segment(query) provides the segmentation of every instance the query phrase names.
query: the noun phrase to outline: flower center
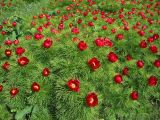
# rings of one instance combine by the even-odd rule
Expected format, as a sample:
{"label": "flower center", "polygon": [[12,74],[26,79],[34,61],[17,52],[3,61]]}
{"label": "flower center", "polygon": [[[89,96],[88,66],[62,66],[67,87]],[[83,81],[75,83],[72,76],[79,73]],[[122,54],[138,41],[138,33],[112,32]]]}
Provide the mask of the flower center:
{"label": "flower center", "polygon": [[71,86],[72,88],[76,88],[76,85],[72,83]]}
{"label": "flower center", "polygon": [[90,98],[90,102],[91,104],[95,101],[94,100],[93,98]]}

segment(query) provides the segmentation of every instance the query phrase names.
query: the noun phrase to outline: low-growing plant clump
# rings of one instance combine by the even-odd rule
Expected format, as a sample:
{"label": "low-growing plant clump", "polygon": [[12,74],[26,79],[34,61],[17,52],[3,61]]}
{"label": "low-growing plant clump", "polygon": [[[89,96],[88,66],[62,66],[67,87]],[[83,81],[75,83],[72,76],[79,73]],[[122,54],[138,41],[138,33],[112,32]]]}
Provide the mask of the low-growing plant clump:
{"label": "low-growing plant clump", "polygon": [[159,120],[160,116],[160,88],[159,84],[160,76],[160,4],[158,0],[105,0],[15,0],[2,0],[0,3],[0,57],[0,99],[1,103],[0,108],[0,120],[78,120]]}

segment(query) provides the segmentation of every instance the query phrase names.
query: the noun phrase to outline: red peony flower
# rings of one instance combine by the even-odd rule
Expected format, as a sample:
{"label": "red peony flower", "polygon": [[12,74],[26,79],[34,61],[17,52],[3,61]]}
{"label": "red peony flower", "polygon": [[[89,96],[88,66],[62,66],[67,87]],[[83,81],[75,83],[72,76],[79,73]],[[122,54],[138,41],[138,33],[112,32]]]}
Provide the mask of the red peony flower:
{"label": "red peony flower", "polygon": [[154,66],[157,66],[155,67],[160,68],[160,59],[158,59],[154,61]]}
{"label": "red peony flower", "polygon": [[0,91],[1,93],[3,89],[3,85],[0,84]]}
{"label": "red peony flower", "polygon": [[0,24],[0,30],[4,29],[3,28],[2,24],[1,26]]}
{"label": "red peony flower", "polygon": [[116,76],[115,74],[114,81],[119,84],[122,83],[123,80],[121,75],[119,74],[117,74]]}
{"label": "red peony flower", "polygon": [[33,82],[32,86],[31,87],[32,91],[35,92],[39,92],[40,88],[40,86],[37,82]]}
{"label": "red peony flower", "polygon": [[82,22],[82,19],[79,18],[77,22],[79,24],[83,23]]}
{"label": "red peony flower", "polygon": [[12,22],[12,26],[15,27],[17,26],[17,23],[16,22]]}
{"label": "red peony flower", "polygon": [[14,97],[19,93],[19,89],[17,88],[13,88],[10,90],[10,94],[13,98]]}
{"label": "red peony flower", "polygon": [[50,72],[51,71],[47,68],[44,68],[42,72],[42,75],[46,77],[49,76]]}
{"label": "red peony flower", "polygon": [[102,28],[102,30],[107,30],[107,26],[103,25]]}
{"label": "red peony flower", "polygon": [[144,40],[142,40],[139,45],[141,48],[146,48],[147,46],[147,42]]}
{"label": "red peony flower", "polygon": [[144,36],[145,34],[145,32],[141,30],[139,32],[138,30],[138,34],[141,36]]}
{"label": "red peony flower", "polygon": [[41,26],[40,25],[37,29],[37,30],[39,33],[43,32],[43,27]]}
{"label": "red peony flower", "polygon": [[94,25],[94,23],[92,22],[88,22],[88,26],[93,27]]}
{"label": "red peony flower", "polygon": [[108,57],[108,60],[113,63],[114,61],[115,63],[118,59],[118,57],[114,52],[110,52],[107,57]]}
{"label": "red peony flower", "polygon": [[148,28],[146,27],[148,26],[144,25],[142,26],[142,30],[144,30]]}
{"label": "red peony flower", "polygon": [[116,33],[116,29],[114,28],[111,29],[112,34]]}
{"label": "red peony flower", "polygon": [[142,68],[143,68],[144,64],[145,63],[141,60],[138,60],[137,63],[137,67]]}
{"label": "red peony flower", "polygon": [[87,0],[87,2],[92,2],[94,0]]}
{"label": "red peony flower", "polygon": [[75,34],[79,34],[79,29],[75,27],[71,29],[72,33]]}
{"label": "red peony flower", "polygon": [[86,97],[86,104],[90,107],[94,107],[98,105],[98,98],[96,94],[97,93],[92,92],[90,93],[88,93]]}
{"label": "red peony flower", "polygon": [[46,16],[44,14],[40,14],[38,17],[41,19],[42,18]]}
{"label": "red peony flower", "polygon": [[18,63],[20,66],[24,66],[28,64],[29,63],[29,59],[26,57],[21,57],[18,59]]}
{"label": "red peony flower", "polygon": [[83,50],[87,49],[88,46],[87,46],[86,42],[82,41],[81,40],[78,44],[78,46],[79,50],[83,51]]}
{"label": "red peony flower", "polygon": [[132,93],[130,95],[131,99],[134,100],[138,100],[138,96],[139,98],[138,93],[137,91],[132,91]]}
{"label": "red peony flower", "polygon": [[44,36],[40,33],[36,33],[34,36],[35,39],[37,40],[41,40]]}
{"label": "red peony flower", "polygon": [[12,51],[8,49],[5,50],[5,54],[8,58],[9,57],[12,55]]}
{"label": "red peony flower", "polygon": [[105,44],[104,40],[102,38],[98,38],[95,40],[95,44],[99,47],[103,47]]}
{"label": "red peony flower", "polygon": [[150,51],[153,53],[157,53],[158,52],[158,48],[154,45],[150,46]]}
{"label": "red peony flower", "polygon": [[154,40],[156,40],[160,37],[159,36],[158,34],[154,34],[153,36]]}
{"label": "red peony flower", "polygon": [[157,84],[158,79],[154,76],[150,76],[148,80],[148,85],[151,86],[156,86]]}
{"label": "red peony flower", "polygon": [[87,11],[83,13],[83,16],[88,16],[88,12]]}
{"label": "red peony flower", "polygon": [[97,69],[101,66],[100,61],[96,58],[95,57],[93,58],[88,61],[88,65],[90,66],[92,70],[96,70]]}
{"label": "red peony flower", "polygon": [[3,69],[8,70],[10,65],[9,62],[5,62],[2,66]]}
{"label": "red peony flower", "polygon": [[125,75],[128,75],[129,70],[128,67],[125,67],[122,72],[124,76]]}
{"label": "red peony flower", "polygon": [[25,49],[21,47],[17,47],[19,48],[16,48],[16,54],[20,56],[25,52]]}
{"label": "red peony flower", "polygon": [[45,48],[50,48],[52,45],[53,41],[49,38],[44,41],[42,46]]}
{"label": "red peony flower", "polygon": [[3,42],[5,43],[4,44],[9,46],[12,45],[12,41],[11,40],[7,40]]}
{"label": "red peony flower", "polygon": [[150,43],[154,42],[154,38],[153,37],[149,37],[147,41]]}
{"label": "red peony flower", "polygon": [[74,80],[72,79],[68,81],[67,84],[66,84],[71,91],[79,92],[80,90],[80,84],[79,80]]}
{"label": "red peony flower", "polygon": [[18,45],[19,43],[19,39],[18,41],[17,39],[13,41],[14,45]]}
{"label": "red peony flower", "polygon": [[104,45],[107,46],[112,47],[113,45],[113,44],[109,38],[104,38]]}
{"label": "red peony flower", "polygon": [[1,33],[2,35],[6,35],[7,34],[6,31],[2,31]]}
{"label": "red peony flower", "polygon": [[127,55],[126,58],[127,61],[131,61],[132,59],[133,58],[129,55]]}
{"label": "red peony flower", "polygon": [[107,17],[106,22],[110,24],[114,23],[115,19],[113,18],[108,18]]}
{"label": "red peony flower", "polygon": [[63,30],[64,28],[64,24],[62,23],[60,23],[58,27],[59,30]]}
{"label": "red peony flower", "polygon": [[116,37],[119,41],[120,40],[124,39],[124,35],[122,34],[117,34]]}

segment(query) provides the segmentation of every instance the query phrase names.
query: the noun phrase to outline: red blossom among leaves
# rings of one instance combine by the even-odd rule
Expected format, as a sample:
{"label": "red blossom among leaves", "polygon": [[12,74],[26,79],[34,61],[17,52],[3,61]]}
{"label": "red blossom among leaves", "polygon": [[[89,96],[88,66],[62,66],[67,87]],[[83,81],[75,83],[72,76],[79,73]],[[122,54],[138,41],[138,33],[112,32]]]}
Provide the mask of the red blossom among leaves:
{"label": "red blossom among leaves", "polygon": [[87,47],[88,47],[86,42],[82,41],[81,40],[78,44],[78,46],[79,50],[83,51],[87,49]]}
{"label": "red blossom among leaves", "polygon": [[20,56],[25,52],[25,49],[21,47],[17,47],[19,48],[16,48],[16,53],[19,57]]}
{"label": "red blossom among leaves", "polygon": [[44,35],[40,33],[36,33],[34,36],[35,39],[37,40],[41,40],[44,36]]}
{"label": "red blossom among leaves", "polygon": [[137,63],[137,67],[139,68],[143,68],[144,66],[144,62],[142,60],[138,60]]}
{"label": "red blossom among leaves", "polygon": [[9,62],[5,62],[2,66],[2,67],[4,70],[8,70],[10,66]]}
{"label": "red blossom among leaves", "polygon": [[46,77],[50,75],[50,71],[49,68],[44,68],[42,72],[42,75]]}
{"label": "red blossom among leaves", "polygon": [[116,76],[115,74],[114,81],[118,84],[122,83],[123,80],[121,75],[119,74],[117,74]]}
{"label": "red blossom among leaves", "polygon": [[10,94],[13,98],[14,97],[19,93],[19,89],[17,88],[13,88],[10,90]]}
{"label": "red blossom among leaves", "polygon": [[158,50],[157,46],[153,45],[151,46],[150,47],[150,51],[153,53],[157,53],[158,51]]}
{"label": "red blossom among leaves", "polygon": [[116,37],[119,41],[120,40],[124,39],[124,35],[122,34],[117,34]]}
{"label": "red blossom among leaves", "polygon": [[141,49],[142,48],[146,48],[147,46],[147,42],[144,40],[142,40],[139,45]]}
{"label": "red blossom among leaves", "polygon": [[103,47],[105,44],[103,39],[102,38],[98,38],[95,40],[95,44],[99,47]]}
{"label": "red blossom among leaves", "polygon": [[126,67],[122,70],[123,75],[128,75],[129,69],[130,68]]}
{"label": "red blossom among leaves", "polygon": [[112,47],[113,45],[112,41],[108,38],[104,38],[104,45],[107,46]]}
{"label": "red blossom among leaves", "polygon": [[70,79],[67,83],[68,88],[72,91],[77,92],[81,91],[80,90],[80,81],[78,80]]}
{"label": "red blossom among leaves", "polygon": [[101,65],[100,61],[96,58],[95,57],[91,59],[88,61],[88,64],[92,70],[94,70],[98,69]]}
{"label": "red blossom among leaves", "polygon": [[153,37],[149,37],[147,41],[150,43],[154,42],[154,38]]}
{"label": "red blossom among leaves", "polygon": [[76,27],[75,27],[71,29],[72,33],[75,34],[79,34],[79,29]]}
{"label": "red blossom among leaves", "polygon": [[3,85],[0,84],[0,91],[1,93],[3,89]]}
{"label": "red blossom among leaves", "polygon": [[39,92],[40,88],[40,87],[39,83],[35,82],[34,81],[31,87],[32,91],[35,92]]}
{"label": "red blossom among leaves", "polygon": [[137,32],[140,36],[144,36],[145,34],[145,32],[141,30]]}
{"label": "red blossom among leaves", "polygon": [[126,58],[127,61],[131,61],[132,60],[132,56],[131,55],[127,55]]}
{"label": "red blossom among leaves", "polygon": [[5,54],[7,57],[11,57],[12,53],[13,52],[9,49],[7,49],[5,50]]}
{"label": "red blossom among leaves", "polygon": [[148,85],[151,86],[156,86],[157,84],[158,79],[154,76],[153,75],[149,77],[148,81]]}
{"label": "red blossom among leaves", "polygon": [[158,34],[154,34],[153,36],[154,40],[156,40],[160,37],[159,36]]}
{"label": "red blossom among leaves", "polygon": [[113,63],[114,61],[115,63],[118,59],[118,57],[114,52],[110,52],[107,57],[108,57],[108,60]]}
{"label": "red blossom among leaves", "polygon": [[160,59],[158,59],[154,61],[154,66],[158,68],[160,68]]}
{"label": "red blossom among leaves", "polygon": [[50,48],[51,47],[53,43],[52,39],[48,38],[43,42],[43,45],[41,45],[45,48]]}
{"label": "red blossom among leaves", "polygon": [[19,40],[17,39],[13,41],[14,45],[18,45],[19,44]]}
{"label": "red blossom among leaves", "polygon": [[132,91],[132,94],[131,92],[130,96],[132,100],[138,100],[139,96],[137,91]]}
{"label": "red blossom among leaves", "polygon": [[95,39],[95,41],[94,41],[96,45],[96,46],[100,47],[104,47],[107,46],[112,47],[113,45],[112,41],[108,38],[104,38],[98,37],[100,38]]}
{"label": "red blossom among leaves", "polygon": [[18,63],[20,66],[24,66],[28,64],[29,63],[29,59],[26,57],[21,57],[18,59]]}
{"label": "red blossom among leaves", "polygon": [[17,23],[16,22],[12,22],[12,26],[15,27],[17,26]]}
{"label": "red blossom among leaves", "polygon": [[95,92],[90,92],[92,93],[88,93],[86,97],[86,102],[87,106],[92,107],[94,107],[98,105],[98,98]]}
{"label": "red blossom among leaves", "polygon": [[7,40],[3,42],[5,43],[3,44],[10,46],[11,46],[13,42],[11,40]]}

